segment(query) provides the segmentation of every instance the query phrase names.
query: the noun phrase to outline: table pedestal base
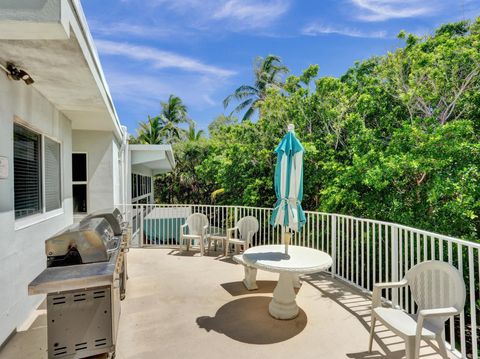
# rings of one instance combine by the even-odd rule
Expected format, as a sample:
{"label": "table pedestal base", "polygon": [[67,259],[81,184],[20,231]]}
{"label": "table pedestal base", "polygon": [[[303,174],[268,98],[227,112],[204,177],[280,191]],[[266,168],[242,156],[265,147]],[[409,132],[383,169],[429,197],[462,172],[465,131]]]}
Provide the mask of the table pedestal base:
{"label": "table pedestal base", "polygon": [[244,269],[245,275],[243,282],[245,286],[248,290],[254,290],[258,289],[258,287],[256,283],[257,269],[246,265],[244,265]]}
{"label": "table pedestal base", "polygon": [[271,316],[277,319],[284,319],[282,320],[291,319],[297,317],[299,310],[295,300],[296,294],[293,287],[294,279],[296,275],[291,273],[281,272],[279,276],[278,283],[273,293],[273,298],[269,305],[269,312]]}

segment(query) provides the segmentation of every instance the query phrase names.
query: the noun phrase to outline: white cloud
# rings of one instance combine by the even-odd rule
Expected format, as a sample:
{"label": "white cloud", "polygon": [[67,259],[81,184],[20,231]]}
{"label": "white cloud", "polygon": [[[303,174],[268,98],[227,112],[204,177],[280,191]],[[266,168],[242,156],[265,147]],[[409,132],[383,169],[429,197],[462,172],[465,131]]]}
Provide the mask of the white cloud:
{"label": "white cloud", "polygon": [[[232,31],[265,28],[269,26],[287,12],[290,6],[291,0],[188,0],[148,0],[147,5],[155,7],[163,7],[165,10],[172,11],[192,19],[191,26],[200,29],[212,28],[214,29],[221,25],[227,30]],[[123,0],[126,2],[133,2],[139,0]]]}
{"label": "white cloud", "polygon": [[226,88],[231,87],[230,79],[237,73],[228,69],[207,64],[199,60],[149,46],[142,46],[129,43],[101,40],[96,40],[97,47],[101,55],[105,56],[103,63],[109,85],[114,101],[122,107],[127,108],[126,112],[132,117],[124,119],[132,129],[136,127],[136,121],[144,120],[147,114],[153,115],[160,111],[160,101],[167,99],[170,94],[174,94],[180,97],[189,108],[200,111],[221,106],[222,96]]}
{"label": "white cloud", "polygon": [[158,49],[154,47],[135,45],[127,43],[104,40],[95,40],[98,51],[103,55],[113,55],[126,57],[138,61],[149,62],[153,68],[159,69],[170,68],[174,68],[195,73],[211,75],[222,78],[229,77],[235,74],[234,71],[206,64],[196,59],[188,57],[171,52]]}
{"label": "white cloud", "polygon": [[286,13],[289,7],[289,3],[282,0],[266,1],[268,2],[237,0],[229,0],[221,6],[218,10],[213,13],[212,18],[215,19],[231,19],[244,25],[253,28],[257,28],[264,27],[270,24],[285,13]]}
{"label": "white cloud", "polygon": [[387,35],[386,31],[369,31],[367,32],[356,29],[345,27],[336,27],[315,23],[308,25],[302,29],[302,34],[311,36],[315,36],[325,34],[335,34],[352,37],[367,38],[385,38]]}
{"label": "white cloud", "polygon": [[396,18],[409,18],[427,15],[430,15],[438,10],[439,5],[437,1],[429,0],[425,0],[421,1],[417,0],[352,0],[350,1],[362,10],[354,16],[358,19],[364,21],[383,21]]}

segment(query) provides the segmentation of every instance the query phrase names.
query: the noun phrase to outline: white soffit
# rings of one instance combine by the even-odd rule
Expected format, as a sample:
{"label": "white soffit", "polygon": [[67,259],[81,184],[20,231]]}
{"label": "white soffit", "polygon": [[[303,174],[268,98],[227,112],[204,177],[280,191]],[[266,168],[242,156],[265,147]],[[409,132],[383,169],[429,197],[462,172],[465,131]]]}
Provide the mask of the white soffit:
{"label": "white soffit", "polygon": [[157,174],[166,173],[172,171],[175,166],[175,162],[171,145],[129,145],[132,169],[135,169],[136,166],[145,168],[146,167],[152,170],[152,174],[156,175]]}
{"label": "white soffit", "polygon": [[78,0],[2,0],[0,4],[0,63],[12,62],[29,73],[35,82],[32,86],[72,120],[72,129],[113,131],[120,140],[122,132],[94,45]]}

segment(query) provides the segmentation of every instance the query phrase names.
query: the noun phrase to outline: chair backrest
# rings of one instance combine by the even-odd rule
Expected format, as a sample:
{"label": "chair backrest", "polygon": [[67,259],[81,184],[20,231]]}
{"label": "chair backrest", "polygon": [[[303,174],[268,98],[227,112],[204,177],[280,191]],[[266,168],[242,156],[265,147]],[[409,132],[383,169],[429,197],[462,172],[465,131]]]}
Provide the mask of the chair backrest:
{"label": "chair backrest", "polygon": [[250,242],[252,239],[255,233],[258,232],[259,228],[259,223],[257,219],[255,217],[251,216],[247,216],[242,218],[237,222],[236,228],[237,226],[239,230],[240,237],[239,239],[243,240],[246,242]]}
{"label": "chair backrest", "polygon": [[188,226],[188,231],[190,235],[201,235],[203,230],[203,227],[209,224],[209,221],[207,216],[203,214],[199,213],[193,213],[195,214],[191,214],[187,219],[186,222]]}
{"label": "chair backrest", "polygon": [[448,263],[441,261],[425,261],[414,266],[405,275],[413,297],[418,306],[418,310],[452,307],[456,308],[460,312],[465,305],[466,293],[465,284],[461,273],[454,267]]}

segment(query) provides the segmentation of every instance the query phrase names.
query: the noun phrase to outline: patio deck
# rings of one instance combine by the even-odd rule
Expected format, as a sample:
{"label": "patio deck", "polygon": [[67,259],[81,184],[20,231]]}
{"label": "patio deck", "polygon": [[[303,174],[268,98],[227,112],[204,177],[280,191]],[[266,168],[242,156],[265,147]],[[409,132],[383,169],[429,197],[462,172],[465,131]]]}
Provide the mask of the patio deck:
{"label": "patio deck", "polygon": [[[243,277],[243,268],[218,254],[201,257],[195,252],[182,254],[170,249],[132,249],[128,256],[128,268],[129,278],[126,298],[122,303],[122,312],[118,339],[117,358],[229,358],[328,358],[377,359],[386,358],[399,359],[404,357],[404,345],[402,340],[389,331],[378,328],[377,333],[383,338],[380,345],[377,341],[371,354],[367,352],[370,315],[370,299],[358,290],[326,274],[306,275],[296,298],[301,311],[295,320],[279,321],[269,317],[268,306],[277,278],[276,274],[258,271],[259,290],[251,292],[245,290],[241,281]],[[14,335],[0,352],[0,358],[47,358],[46,347],[46,314],[38,317],[28,330]],[[420,357],[434,359],[441,358],[429,345],[423,343]]]}

